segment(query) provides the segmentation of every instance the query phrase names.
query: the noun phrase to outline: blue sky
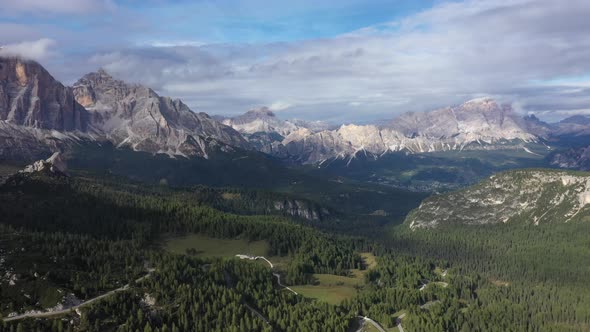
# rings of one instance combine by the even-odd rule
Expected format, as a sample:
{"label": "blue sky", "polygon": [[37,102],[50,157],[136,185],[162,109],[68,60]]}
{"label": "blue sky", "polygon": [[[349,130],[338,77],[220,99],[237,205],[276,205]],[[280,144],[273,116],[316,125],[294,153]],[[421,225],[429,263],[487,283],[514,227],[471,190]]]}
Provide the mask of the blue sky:
{"label": "blue sky", "polygon": [[268,106],[282,116],[343,122],[363,122],[392,117],[404,111],[421,111],[460,103],[471,98],[489,96],[513,105],[518,112],[535,113],[550,121],[569,115],[590,112],[590,27],[590,3],[584,0],[571,0],[566,4],[550,0],[468,0],[462,1],[310,0],[288,1],[251,0],[184,1],[149,0],[0,0],[0,44],[5,45],[0,54],[19,55],[39,61],[66,84],[72,84],[84,74],[102,67],[119,78],[148,85],[164,95],[183,99],[193,110],[226,115],[238,114],[255,107]]}
{"label": "blue sky", "polygon": [[178,40],[193,40],[208,43],[255,43],[284,42],[318,38],[328,38],[369,26],[394,20],[430,7],[433,1],[386,1],[382,0],[362,1],[355,0],[333,1],[222,1],[181,1],[145,3],[138,8],[134,1],[123,4],[131,10],[137,10],[150,19],[156,21],[164,19],[169,25],[161,30],[166,33],[156,38],[164,39],[173,34]]}

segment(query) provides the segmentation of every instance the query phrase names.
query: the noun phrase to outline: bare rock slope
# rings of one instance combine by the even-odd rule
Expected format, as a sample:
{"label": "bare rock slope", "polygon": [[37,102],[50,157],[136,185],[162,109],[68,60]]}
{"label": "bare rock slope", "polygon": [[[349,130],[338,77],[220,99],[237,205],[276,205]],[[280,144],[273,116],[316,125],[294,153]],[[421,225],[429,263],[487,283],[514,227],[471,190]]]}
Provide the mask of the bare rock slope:
{"label": "bare rock slope", "polygon": [[38,63],[10,57],[0,57],[0,159],[33,160],[41,156],[48,156],[54,151],[62,149],[81,136],[89,135],[92,131],[88,112],[77,103],[71,90],[56,80]]}
{"label": "bare rock slope", "polygon": [[103,70],[88,74],[75,83],[73,90],[76,100],[90,112],[93,125],[107,135],[108,139],[112,141],[118,146],[127,146],[136,150],[173,155],[196,156],[207,157],[211,148],[231,149],[231,147],[248,148],[248,144],[239,133],[211,118],[205,113],[194,113],[179,99],[174,100],[168,97],[161,97],[151,89],[140,85],[129,84],[115,79]]}
{"label": "bare rock slope", "polygon": [[494,175],[478,184],[459,191],[433,196],[427,199],[416,209],[409,214],[406,221],[411,229],[428,228],[456,224],[476,225],[520,222],[537,225],[544,223],[562,223],[582,220],[590,215],[590,174],[577,172],[549,170],[524,169],[506,172]]}

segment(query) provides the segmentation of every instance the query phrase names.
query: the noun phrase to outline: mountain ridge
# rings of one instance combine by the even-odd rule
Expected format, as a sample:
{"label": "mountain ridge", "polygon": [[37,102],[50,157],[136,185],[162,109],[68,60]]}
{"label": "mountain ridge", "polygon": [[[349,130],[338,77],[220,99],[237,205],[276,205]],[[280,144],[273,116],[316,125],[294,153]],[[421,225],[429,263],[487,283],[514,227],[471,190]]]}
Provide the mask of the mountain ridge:
{"label": "mountain ridge", "polygon": [[235,130],[216,121],[204,113],[194,113],[182,101],[160,96],[153,90],[138,84],[129,84],[115,79],[103,70],[85,75],[72,87],[65,87],[37,62],[16,57],[0,57],[0,159],[31,161],[47,157],[55,152],[68,150],[84,141],[110,141],[118,147],[128,147],[134,150],[178,156],[208,158],[213,150],[231,152],[237,149],[252,149],[251,145]]}
{"label": "mountain ridge", "polygon": [[[205,113],[197,113],[192,111],[179,99],[174,99],[160,96],[150,88],[137,84],[129,84],[115,79],[103,70],[85,75],[75,83],[72,89],[77,101],[84,106],[91,113],[94,125],[102,129],[118,147],[128,146],[135,150],[173,155],[208,157],[210,148],[217,146],[230,151],[231,147],[246,149],[250,148],[249,144],[234,130],[218,122]],[[207,141],[210,137],[217,142]]]}
{"label": "mountain ridge", "polygon": [[[392,120],[379,125],[371,124],[366,125],[344,124],[335,129],[310,130],[304,127],[293,129],[287,121],[272,127],[267,127],[266,134],[275,133],[281,135],[272,142],[272,148],[265,149],[266,152],[285,159],[295,160],[304,164],[320,164],[333,158],[352,158],[361,151],[377,156],[392,152],[406,151],[410,153],[416,153],[470,149],[491,149],[496,148],[509,149],[518,148],[523,149],[522,144],[539,141],[542,137],[528,132],[526,128],[534,126],[543,127],[533,119],[523,118],[516,114],[509,105],[500,105],[490,98],[481,98],[468,101],[458,106],[439,109],[427,112],[415,112],[402,114]],[[251,134],[253,130],[244,129],[256,127],[253,120],[249,123],[245,122],[252,116],[242,116],[237,123],[227,119],[226,123],[241,132]],[[280,131],[273,128],[286,128],[288,125],[291,130]],[[256,132],[265,129],[258,125]],[[273,116],[274,123],[278,123],[277,119]]]}

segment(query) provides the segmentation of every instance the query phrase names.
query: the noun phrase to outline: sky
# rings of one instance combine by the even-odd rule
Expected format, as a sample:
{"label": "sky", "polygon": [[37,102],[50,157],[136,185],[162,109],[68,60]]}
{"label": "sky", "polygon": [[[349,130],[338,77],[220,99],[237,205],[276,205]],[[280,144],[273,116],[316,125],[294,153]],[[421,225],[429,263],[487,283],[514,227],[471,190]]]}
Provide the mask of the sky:
{"label": "sky", "polygon": [[267,105],[281,117],[329,121],[335,123],[365,123],[381,119],[390,119],[403,112],[432,110],[484,96],[492,97],[502,103],[511,103],[515,110],[524,114],[532,113],[547,121],[554,121],[570,115],[590,113],[590,2],[586,0],[489,0],[485,1],[307,0],[289,1],[273,0],[0,0],[0,55],[18,55],[38,61],[63,83],[70,85],[86,73],[103,68],[117,78],[151,87],[161,94],[181,99],[195,111],[232,116]]}

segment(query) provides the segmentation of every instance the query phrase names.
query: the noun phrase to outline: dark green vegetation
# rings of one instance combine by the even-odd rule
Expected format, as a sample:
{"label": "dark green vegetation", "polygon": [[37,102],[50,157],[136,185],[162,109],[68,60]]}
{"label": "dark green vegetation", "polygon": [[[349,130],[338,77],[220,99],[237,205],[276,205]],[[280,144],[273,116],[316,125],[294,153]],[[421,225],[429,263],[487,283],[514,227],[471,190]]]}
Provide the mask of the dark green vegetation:
{"label": "dark green vegetation", "polygon": [[[590,255],[590,243],[588,239],[590,224],[587,220],[565,224],[542,224],[535,226],[528,224],[509,224],[470,226],[441,226],[434,230],[417,230],[413,232],[400,225],[393,233],[392,246],[397,251],[434,259],[443,259],[453,263],[450,285],[457,285],[452,276],[456,275],[473,276],[470,280],[474,304],[469,306],[469,326],[478,326],[485,330],[579,331],[587,331],[590,327],[590,289],[588,282]],[[445,309],[440,315],[431,317],[433,322],[440,322],[450,309]]]}
{"label": "dark green vegetation", "polygon": [[[153,156],[148,153],[119,149],[107,144],[100,145],[86,144],[81,146],[68,156],[70,168],[75,175],[77,170],[83,175],[98,177],[120,176],[144,183],[177,187],[189,187],[200,185],[225,189],[216,193],[214,189],[206,189],[203,193],[203,202],[224,210],[242,214],[247,213],[265,214],[274,207],[268,204],[269,200],[276,201],[277,196],[283,199],[296,199],[316,202],[333,214],[328,218],[347,219],[347,225],[353,224],[356,219],[365,226],[367,222],[379,224],[393,220],[400,220],[426,196],[426,193],[412,193],[387,186],[366,183],[344,179],[338,176],[327,176],[322,173],[316,174],[315,168],[303,169],[286,167],[279,161],[269,156],[257,152],[237,151],[233,153],[216,152],[209,160],[197,158],[188,159],[180,157],[173,159],[166,155]],[[228,199],[220,200],[221,194],[228,191],[240,195],[245,198],[232,201]],[[380,210],[385,211],[387,218],[371,214]]]}
{"label": "dark green vegetation", "polygon": [[323,164],[320,171],[329,176],[342,176],[360,181],[377,183],[415,190],[426,191],[445,190],[458,188],[478,181],[483,178],[500,171],[517,168],[532,167],[549,167],[549,163],[545,157],[550,152],[544,144],[527,144],[530,153],[520,148],[513,150],[471,150],[424,153],[420,154],[390,153],[377,158],[371,156],[359,155],[349,163],[349,160],[337,160]]}
{"label": "dark green vegetation", "polygon": [[[586,284],[590,258],[587,219],[565,224],[517,224],[478,226],[452,226],[411,232],[404,224],[385,234],[382,227],[369,228],[359,237],[360,213],[351,218],[337,203],[326,208],[323,203],[335,198],[338,188],[349,188],[348,194],[371,200],[378,186],[355,187],[346,181],[322,192],[307,188],[313,195],[293,194],[296,184],[275,197],[268,189],[256,190],[143,184],[111,176],[96,177],[96,172],[73,171],[73,178],[17,175],[0,188],[0,257],[0,315],[46,309],[62,302],[67,293],[85,301],[129,283],[128,288],[79,309],[81,315],[67,311],[54,317],[10,321],[0,325],[0,331],[204,331],[345,331],[355,323],[357,315],[368,316],[390,330],[403,312],[402,326],[408,331],[586,331],[590,326],[590,287]],[[298,197],[314,208],[331,210],[330,217],[312,222],[270,209],[278,196],[282,201]],[[234,259],[234,254],[261,254],[278,263],[272,271],[265,262]],[[300,286],[303,296],[293,294],[279,285],[273,273],[281,275],[283,284]],[[390,206],[406,204],[410,199],[389,202]],[[409,206],[389,207],[401,211]]]}

